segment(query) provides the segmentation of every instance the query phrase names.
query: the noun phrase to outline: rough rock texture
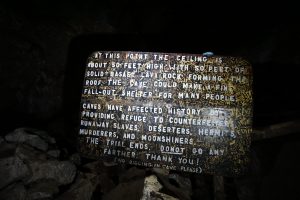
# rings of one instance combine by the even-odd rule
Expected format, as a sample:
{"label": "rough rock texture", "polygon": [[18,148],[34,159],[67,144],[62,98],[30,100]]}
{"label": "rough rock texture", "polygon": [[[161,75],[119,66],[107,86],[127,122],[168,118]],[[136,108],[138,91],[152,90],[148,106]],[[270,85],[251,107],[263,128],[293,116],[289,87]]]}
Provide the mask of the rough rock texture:
{"label": "rough rock texture", "polygon": [[153,173],[158,174],[159,174],[163,175],[168,176],[170,171],[166,169],[162,168],[154,168],[152,169]]}
{"label": "rough rock texture", "polygon": [[27,144],[38,149],[45,151],[48,149],[48,143],[42,139],[42,138],[37,135],[31,134],[26,131],[26,129],[20,128],[21,129],[17,129],[11,133],[5,136],[5,138],[8,142],[23,143]]}
{"label": "rough rock texture", "polygon": [[16,156],[9,156],[11,157],[0,158],[0,189],[12,183],[23,179],[29,175],[29,170],[28,168],[21,159]]}
{"label": "rough rock texture", "polygon": [[60,154],[60,150],[51,150],[47,151],[47,154],[53,157],[54,158],[59,158]]}
{"label": "rough rock texture", "polygon": [[38,160],[43,161],[47,160],[47,154],[44,154],[46,153],[40,151],[36,151],[35,149],[30,146],[26,145],[18,145],[15,151],[17,156],[23,160],[27,162],[37,161]]}
{"label": "rough rock texture", "polygon": [[[95,161],[82,159],[77,152],[69,156],[67,149],[60,149],[56,148],[55,139],[48,136],[45,132],[33,129],[23,128],[19,128],[5,136],[0,146],[0,199],[13,199],[15,194],[16,199],[36,200],[40,199],[79,200],[83,200],[102,199],[107,200],[122,199],[126,200],[137,199],[174,199],[189,199],[191,186],[190,180],[182,175],[159,169],[149,170],[139,167],[124,165],[119,165],[106,159]],[[35,143],[39,140],[44,142],[49,150],[42,148]],[[154,175],[146,178],[146,174],[157,173],[159,180]],[[7,191],[14,191],[14,195],[9,195]],[[60,160],[61,157],[68,158],[68,160]],[[170,194],[174,195],[173,198]]]}
{"label": "rough rock texture", "polygon": [[74,184],[72,184],[71,188],[66,192],[60,196],[57,200],[88,200],[92,199],[93,194],[97,186],[98,182],[98,180],[97,175],[89,173],[80,173],[76,179]]}
{"label": "rough rock texture", "polygon": [[51,137],[48,133],[42,130],[35,129],[29,128],[20,128],[22,129],[17,129],[14,131],[23,131],[21,132],[26,131],[28,133],[34,134],[37,135],[46,142],[50,144],[55,144],[56,142],[55,138]]}
{"label": "rough rock texture", "polygon": [[97,190],[98,188],[98,193],[103,194],[105,194],[112,190],[116,185],[115,181],[114,181],[117,176],[116,172],[119,173],[119,171],[114,167],[106,167],[102,161],[95,161],[85,164],[83,167],[83,171],[85,171],[89,173],[92,173],[97,175],[98,183]]}
{"label": "rough rock texture", "polygon": [[156,174],[165,189],[180,199],[185,200],[190,200],[192,195],[192,185],[190,180],[189,177],[185,177],[179,174],[173,173],[167,176],[160,174]]}
{"label": "rough rock texture", "polygon": [[[60,150],[55,147],[55,139],[47,135],[45,132],[33,129],[20,128],[6,135],[0,145],[0,199],[7,200],[13,199],[40,200],[53,199],[60,191],[60,186],[71,184],[76,176],[77,170],[75,166],[72,162],[65,160],[64,161],[58,160]],[[50,146],[52,149],[46,152],[46,151]]]}
{"label": "rough rock texture", "polygon": [[59,189],[56,181],[46,180],[42,180],[42,181],[34,183],[35,184],[30,185],[29,190],[28,188],[27,200],[33,200],[46,199],[50,199],[56,194],[59,192]]}
{"label": "rough rock texture", "polygon": [[151,175],[151,176],[146,177],[144,183],[143,195],[141,199],[142,200],[163,199],[161,200],[178,200],[178,198],[173,197],[163,193],[159,192],[163,187],[158,181],[156,176],[155,175]]}
{"label": "rough rock texture", "polygon": [[[113,199],[140,199],[142,195],[144,182],[145,174],[146,174],[145,169],[140,169],[136,167],[131,167],[127,169],[122,166],[116,166],[108,167],[113,174],[112,170],[116,170],[119,174],[115,174],[115,178],[118,178],[115,182],[117,183],[116,187],[110,190],[106,190],[107,192],[103,197],[103,199],[108,199],[106,200]],[[111,178],[114,178],[112,175]]]}
{"label": "rough rock texture", "polygon": [[81,164],[81,158],[79,154],[77,153],[73,154],[72,154],[69,159],[69,160],[75,164],[77,166]]}
{"label": "rough rock texture", "polygon": [[175,191],[172,191],[176,194],[177,192],[179,197],[182,199],[187,198],[185,199],[190,199],[192,194],[192,184],[189,176],[180,174],[178,173],[171,173],[169,176],[169,182],[173,183],[173,185],[175,185],[177,189],[176,190],[173,186],[172,189]]}
{"label": "rough rock texture", "polygon": [[50,161],[39,161],[28,163],[29,167],[30,168],[32,172],[32,176],[25,182],[30,183],[44,179],[56,180],[59,185],[65,185],[70,183],[74,180],[76,173],[76,168],[74,164],[68,161],[67,161],[48,160]]}
{"label": "rough rock texture", "polygon": [[[134,166],[117,164],[107,159],[102,159],[95,161],[80,157],[78,153],[69,154],[66,148],[59,149],[56,145],[55,140],[42,131],[26,128],[20,128],[6,135],[3,139],[0,146],[0,200],[20,199],[33,200],[49,200],[53,199],[64,200],[86,200],[101,199],[105,200],[126,199],[144,199],[142,200],[159,199],[171,200],[180,199],[184,200],[197,199],[212,199],[213,195],[211,192],[213,189],[211,176],[206,176],[195,174],[182,173],[160,169],[150,169]],[[236,186],[239,198],[251,197],[252,192],[248,190],[250,183],[242,178],[234,182],[240,185]],[[37,148],[34,141],[36,137],[48,144],[49,150],[45,151],[40,148]],[[230,187],[235,187],[233,180]]]}

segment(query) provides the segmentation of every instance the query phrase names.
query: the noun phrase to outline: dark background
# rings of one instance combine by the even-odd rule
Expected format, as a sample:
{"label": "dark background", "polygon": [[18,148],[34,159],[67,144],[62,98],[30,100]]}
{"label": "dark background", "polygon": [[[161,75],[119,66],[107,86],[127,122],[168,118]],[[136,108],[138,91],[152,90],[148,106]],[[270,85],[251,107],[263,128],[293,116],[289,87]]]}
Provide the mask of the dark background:
{"label": "dark background", "polygon": [[[55,137],[61,139],[57,142],[75,151],[76,121],[78,115],[82,74],[87,56],[94,50],[136,50],[170,52],[201,53],[211,51],[218,55],[243,56],[253,65],[254,81],[254,128],[261,128],[274,124],[299,119],[300,113],[299,81],[300,53],[300,18],[297,6],[284,2],[262,5],[262,3],[213,3],[202,2],[198,3],[187,1],[176,2],[146,1],[130,1],[126,0],[100,1],[89,0],[83,1],[47,1],[30,0],[21,2],[12,0],[0,2],[0,86],[1,96],[0,105],[1,121],[0,134],[5,134],[18,127],[32,127],[46,130]],[[252,143],[253,156],[255,161],[257,193],[263,199],[288,199],[299,196],[298,182],[300,177],[298,157],[300,141],[297,133]]]}

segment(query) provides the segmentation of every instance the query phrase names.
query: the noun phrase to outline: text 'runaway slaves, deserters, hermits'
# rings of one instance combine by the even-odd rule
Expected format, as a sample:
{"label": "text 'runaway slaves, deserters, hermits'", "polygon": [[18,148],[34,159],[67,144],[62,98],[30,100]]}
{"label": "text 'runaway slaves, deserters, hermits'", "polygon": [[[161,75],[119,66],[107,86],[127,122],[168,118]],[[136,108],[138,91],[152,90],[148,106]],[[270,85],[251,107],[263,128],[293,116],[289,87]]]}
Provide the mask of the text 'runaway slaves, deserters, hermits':
{"label": "text 'runaway slaves, deserters, hermits'", "polygon": [[80,152],[87,157],[96,158],[106,157],[120,163],[125,163],[147,167],[160,167],[172,170],[178,170],[186,172],[205,173],[233,176],[243,172],[248,162],[248,153],[251,140],[250,136],[252,124],[252,73],[250,63],[240,58],[187,54],[113,51],[115,52],[95,52],[88,58],[86,68],[82,92],[79,136]]}

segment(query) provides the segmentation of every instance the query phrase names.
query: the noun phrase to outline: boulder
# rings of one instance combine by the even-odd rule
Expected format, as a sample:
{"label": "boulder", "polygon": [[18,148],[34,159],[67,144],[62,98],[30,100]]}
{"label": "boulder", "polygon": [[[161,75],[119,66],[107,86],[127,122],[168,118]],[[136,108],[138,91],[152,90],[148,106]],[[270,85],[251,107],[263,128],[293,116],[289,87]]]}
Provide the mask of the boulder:
{"label": "boulder", "polygon": [[170,172],[169,171],[168,169],[162,168],[152,168],[153,173],[156,174],[160,174],[166,176],[168,176]]}
{"label": "boulder", "polygon": [[19,128],[10,133],[5,136],[6,141],[10,142],[19,143],[24,143],[29,145],[33,147],[43,151],[47,151],[48,147],[48,143],[40,137],[38,135],[34,135],[33,132],[28,132],[27,129],[23,128]]}
{"label": "boulder", "polygon": [[14,155],[8,157],[0,158],[0,189],[14,182],[24,179],[24,178],[29,176],[30,172],[28,168],[19,157],[18,157]]}
{"label": "boulder", "polygon": [[74,164],[68,161],[46,160],[48,161],[37,161],[28,163],[28,165],[32,172],[32,176],[27,180],[27,184],[31,183],[45,179],[55,180],[59,185],[65,185],[70,184],[74,180],[76,173],[76,168]]}
{"label": "boulder", "polygon": [[181,191],[188,197],[187,200],[192,194],[192,184],[190,178],[177,173],[172,173],[170,174],[169,175],[169,182],[173,181],[172,182],[180,189],[176,189]]}
{"label": "boulder", "polygon": [[145,178],[144,183],[143,195],[141,199],[142,200],[163,199],[161,200],[178,200],[178,199],[169,195],[159,192],[163,187],[159,182],[157,179],[158,178],[154,175],[152,175]]}
{"label": "boulder", "polygon": [[182,200],[190,200],[191,198],[192,192],[192,188],[190,179],[186,177],[184,177],[178,174],[174,173],[175,174],[169,174],[169,176],[165,176],[161,174],[157,174],[157,176],[162,184],[165,190]]}
{"label": "boulder", "polygon": [[49,150],[48,149],[47,154],[52,157],[57,159],[58,157],[59,159],[60,154],[60,150],[56,149],[51,149],[53,150]]}
{"label": "boulder", "polygon": [[59,189],[56,181],[48,180],[43,180],[39,182],[37,182],[35,183],[30,186],[28,190],[27,199],[25,200],[33,200],[48,199],[53,198],[53,196],[59,192]]}
{"label": "boulder", "polygon": [[[56,144],[56,142],[55,138],[52,137],[48,135],[49,134],[45,131],[31,128],[20,128],[21,132],[22,130],[22,129],[28,133],[31,134],[37,135],[45,141],[50,144]],[[18,130],[17,128],[16,130]]]}
{"label": "boulder", "polygon": [[79,154],[80,153],[76,153],[72,154],[69,158],[69,160],[75,164],[77,166],[81,164],[81,158]]}
{"label": "boulder", "polygon": [[75,183],[73,184],[72,185],[70,189],[56,199],[57,200],[91,200],[94,192],[98,184],[98,179],[96,175],[95,174],[87,173],[80,173],[76,179]]}
{"label": "boulder", "polygon": [[[4,140],[2,137],[0,148],[0,199],[19,199],[34,200],[41,199],[45,200],[54,198],[55,195],[59,193],[59,187],[65,185],[71,184],[74,180],[77,172],[76,166],[70,161],[61,161],[57,160],[61,151],[55,148],[55,140],[42,131],[38,131],[33,129],[20,128],[6,135]],[[48,142],[51,148],[52,149],[48,150]]]}
{"label": "boulder", "polygon": [[105,193],[105,194],[112,190],[116,185],[114,182],[117,176],[116,171],[119,172],[116,168],[116,166],[107,167],[101,160],[97,161],[96,161],[85,164],[82,168],[83,170],[93,174],[97,175],[98,181],[98,190],[97,192],[101,193]]}
{"label": "boulder", "polygon": [[23,145],[18,145],[15,150],[16,155],[21,159],[24,161],[28,162],[27,163],[35,161],[43,161],[47,160],[47,154],[43,153],[45,152],[39,151],[37,150],[28,145],[22,144]]}

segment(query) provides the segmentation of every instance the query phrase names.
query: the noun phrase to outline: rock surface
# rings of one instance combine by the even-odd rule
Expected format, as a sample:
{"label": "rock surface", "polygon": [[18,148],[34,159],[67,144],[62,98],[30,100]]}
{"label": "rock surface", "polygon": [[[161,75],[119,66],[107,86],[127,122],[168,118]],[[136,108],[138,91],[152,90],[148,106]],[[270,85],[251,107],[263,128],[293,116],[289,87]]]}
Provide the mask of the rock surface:
{"label": "rock surface", "polygon": [[60,150],[51,150],[47,151],[47,154],[53,157],[54,158],[59,158],[60,154]]}
{"label": "rock surface", "polygon": [[12,157],[1,158],[0,161],[0,189],[12,183],[23,179],[29,176],[29,170],[28,168],[21,159],[16,156],[10,156]]}
{"label": "rock surface", "polygon": [[87,173],[80,173],[77,178],[75,182],[68,191],[61,195],[57,200],[88,200],[92,199],[93,194],[97,186],[98,182],[97,176],[95,174]]}
{"label": "rock surface", "polygon": [[18,145],[15,150],[16,155],[21,159],[27,162],[31,162],[36,161],[38,160],[43,161],[47,160],[47,156],[44,152],[38,151],[31,147],[32,146],[24,145]]}
{"label": "rock surface", "polygon": [[32,176],[27,181],[27,183],[31,183],[44,179],[54,180],[60,185],[64,185],[69,184],[74,180],[76,173],[76,168],[74,164],[69,161],[64,161],[50,160],[48,161],[39,161],[28,163],[29,167],[30,168],[32,172]]}
{"label": "rock surface", "polygon": [[31,185],[28,190],[27,199],[28,200],[35,200],[46,199],[50,199],[56,194],[59,192],[59,189],[57,184],[56,181],[47,180],[43,180],[41,181]]}
{"label": "rock surface", "polygon": [[163,193],[159,192],[163,187],[158,181],[156,176],[155,175],[151,175],[151,176],[146,177],[144,183],[143,195],[141,199],[142,200],[163,199],[161,200],[178,200],[178,198],[173,197]]}
{"label": "rock surface", "polygon": [[[56,148],[55,139],[49,136],[45,132],[34,129],[20,128],[8,134],[2,139],[0,147],[0,200],[11,200],[9,199],[18,200],[40,200],[53,199],[60,191],[60,186],[63,186],[71,184],[75,178],[77,171],[76,167],[72,162],[65,160],[58,160],[59,156],[60,150]],[[47,151],[48,147],[51,147],[51,150]]]}
{"label": "rock surface", "polygon": [[79,154],[77,153],[73,154],[72,154],[69,159],[69,160],[77,166],[81,164],[81,158]]}
{"label": "rock surface", "polygon": [[167,176],[166,176],[162,174],[157,174],[157,176],[162,184],[164,186],[165,190],[182,200],[190,200],[192,195],[192,185],[190,179],[187,177],[185,177],[176,173],[171,173]]}
{"label": "rock surface", "polygon": [[48,148],[48,143],[40,137],[31,133],[30,134],[26,128],[19,128],[21,129],[17,129],[11,133],[5,136],[6,141],[10,142],[19,143],[24,143],[29,145],[40,150],[46,151]]}
{"label": "rock surface", "polygon": [[[57,148],[55,139],[49,136],[43,131],[27,128],[19,128],[5,136],[2,140],[0,147],[0,200],[50,200],[54,199],[59,200],[91,200],[95,199],[104,200],[130,200],[135,199],[150,200],[154,199],[173,200],[179,199],[186,200],[190,200],[192,196],[193,183],[188,175],[183,173],[176,173],[172,171],[161,169],[150,169],[122,164],[118,164],[107,159],[100,159],[96,161],[90,160],[85,158],[81,158],[79,154],[75,152],[69,155],[69,150],[64,147],[61,149]],[[39,145],[36,143],[42,141]]]}

